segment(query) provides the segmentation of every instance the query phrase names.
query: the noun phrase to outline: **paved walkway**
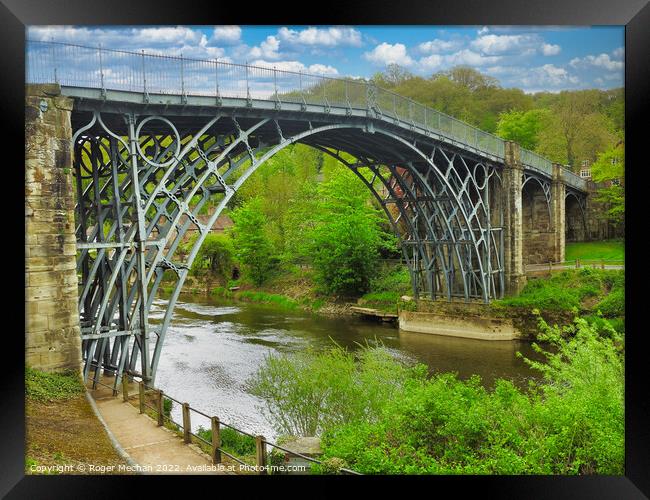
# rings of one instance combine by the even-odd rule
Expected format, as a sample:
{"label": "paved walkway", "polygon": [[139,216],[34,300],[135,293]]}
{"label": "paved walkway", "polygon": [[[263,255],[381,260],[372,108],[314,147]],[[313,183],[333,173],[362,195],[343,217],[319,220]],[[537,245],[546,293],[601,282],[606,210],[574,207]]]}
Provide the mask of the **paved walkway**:
{"label": "paved walkway", "polygon": [[170,430],[163,427],[158,427],[155,421],[145,414],[140,414],[138,409],[130,403],[123,402],[121,395],[115,398],[106,389],[88,390],[95,401],[99,411],[106,424],[120,445],[138,466],[138,471],[147,474],[229,474],[223,470],[216,470],[219,466],[213,465],[208,455],[202,452],[194,445],[184,445],[182,438]]}

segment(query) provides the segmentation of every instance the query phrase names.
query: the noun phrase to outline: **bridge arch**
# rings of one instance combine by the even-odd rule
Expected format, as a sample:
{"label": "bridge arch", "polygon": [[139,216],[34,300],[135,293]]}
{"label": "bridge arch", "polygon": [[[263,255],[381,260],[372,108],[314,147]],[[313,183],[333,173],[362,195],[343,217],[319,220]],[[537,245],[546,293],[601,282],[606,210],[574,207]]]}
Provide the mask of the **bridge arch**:
{"label": "bridge arch", "polygon": [[568,189],[565,196],[565,238],[567,242],[575,242],[586,241],[588,237],[586,218],[586,210],[584,197]]}
{"label": "bridge arch", "polygon": [[522,182],[522,220],[524,264],[536,264],[554,261],[555,230],[552,220],[551,191],[551,186],[550,182],[535,175],[524,174]]}
{"label": "bridge arch", "polygon": [[[368,121],[339,123],[291,122],[268,117],[239,116],[221,112],[200,122],[180,117],[173,119],[129,111],[121,114],[94,112],[76,118],[77,128],[73,139],[77,197],[78,272],[83,275],[79,305],[82,327],[85,378],[93,366],[97,378],[101,369],[121,373],[127,367],[133,374],[139,365],[142,376],[154,377],[175,303],[193,261],[210,228],[239,187],[268,159],[293,143],[307,144],[335,157],[355,173],[382,206],[400,241],[411,275],[414,292],[438,296],[488,299],[501,293],[503,286],[497,237],[489,230],[494,221],[490,211],[491,188],[498,189],[496,166],[435,144],[416,144],[381,126],[368,127]],[[156,325],[148,325],[148,313],[167,269],[175,273],[178,278],[163,318]],[[177,251],[185,232],[194,224],[200,234],[184,259],[179,260]],[[196,217],[207,201],[217,199],[216,210],[205,224]],[[128,332],[143,330],[130,346]],[[357,159],[354,164],[342,158],[342,150]],[[104,245],[83,245],[86,241],[99,242]],[[395,216],[387,207],[396,206]],[[102,333],[114,331],[112,338]]]}

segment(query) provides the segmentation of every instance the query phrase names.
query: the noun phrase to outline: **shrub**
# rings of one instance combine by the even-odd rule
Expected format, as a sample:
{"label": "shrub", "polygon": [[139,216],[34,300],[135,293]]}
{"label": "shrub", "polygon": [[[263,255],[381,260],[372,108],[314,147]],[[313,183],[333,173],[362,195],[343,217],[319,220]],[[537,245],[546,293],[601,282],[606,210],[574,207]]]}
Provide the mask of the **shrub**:
{"label": "shrub", "polygon": [[349,463],[351,468],[366,473],[503,474],[576,474],[580,473],[623,474],[624,446],[622,338],[610,327],[607,336],[585,320],[577,319],[575,325],[564,332],[540,322],[543,332],[540,336],[554,348],[552,353],[536,347],[546,357],[546,362],[527,361],[533,368],[542,371],[545,380],[532,387],[530,393],[522,392],[509,381],[499,380],[491,392],[483,388],[477,376],[462,382],[452,374],[433,375],[429,380],[407,383],[403,392],[384,406],[379,419],[375,422],[344,424],[330,427],[323,435],[324,458],[338,457]]}
{"label": "shrub", "polygon": [[364,348],[358,354],[358,364],[354,354],[337,346],[318,354],[310,351],[289,355],[268,355],[255,375],[247,382],[250,392],[264,400],[263,411],[266,417],[281,433],[296,436],[316,436],[325,428],[338,423],[371,420],[375,419],[382,405],[408,378],[422,374],[423,367],[409,368],[397,361],[383,348]]}
{"label": "shrub", "polygon": [[[251,455],[256,453],[256,442],[253,437],[240,433],[228,427],[220,426],[221,448],[234,455],[239,456],[244,456]],[[200,425],[196,434],[206,441],[211,442],[212,438],[212,430],[204,428]]]}

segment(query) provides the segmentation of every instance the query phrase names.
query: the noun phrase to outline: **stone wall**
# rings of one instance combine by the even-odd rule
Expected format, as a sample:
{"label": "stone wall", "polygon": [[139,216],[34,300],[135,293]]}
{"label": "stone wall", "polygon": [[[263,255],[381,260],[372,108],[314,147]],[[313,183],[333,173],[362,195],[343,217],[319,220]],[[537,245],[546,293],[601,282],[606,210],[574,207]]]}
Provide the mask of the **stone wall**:
{"label": "stone wall", "polygon": [[522,214],[523,236],[523,257],[524,265],[548,262],[553,260],[555,251],[555,229],[552,225],[552,208],[547,201],[544,192],[536,181],[530,180],[522,191]]}
{"label": "stone wall", "polygon": [[73,103],[71,99],[61,96],[57,85],[28,85],[26,89],[25,106],[25,261],[26,365],[47,371],[60,371],[68,369],[81,369],[81,345],[77,298],[76,251],[74,219],[74,188],[72,172],[71,131],[70,117]]}

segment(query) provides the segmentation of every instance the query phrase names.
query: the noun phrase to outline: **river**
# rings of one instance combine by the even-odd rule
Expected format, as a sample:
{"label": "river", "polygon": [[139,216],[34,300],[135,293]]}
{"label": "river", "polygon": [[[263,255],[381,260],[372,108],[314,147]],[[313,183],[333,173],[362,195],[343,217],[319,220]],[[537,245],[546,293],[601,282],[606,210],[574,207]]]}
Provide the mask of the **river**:
{"label": "river", "polygon": [[[463,380],[474,374],[480,375],[486,387],[492,387],[496,378],[505,378],[523,386],[528,378],[535,375],[515,353],[520,350],[526,357],[539,358],[527,341],[484,341],[404,332],[391,325],[373,322],[354,317],[327,317],[306,312],[281,310],[270,306],[240,302],[227,302],[197,295],[180,295],[165,341],[156,377],[156,385],[173,398],[189,402],[191,406],[251,433],[262,434],[271,439],[278,436],[259,411],[261,400],[246,391],[245,382],[258,368],[267,354],[299,352],[307,348],[322,349],[332,345],[333,341],[349,349],[357,349],[359,344],[382,344],[399,358],[425,363],[432,372],[456,371]],[[155,324],[161,320],[167,301],[155,300],[150,323]],[[196,429],[200,425],[209,428],[209,422],[193,415],[192,427]],[[175,403],[172,413],[173,420],[181,422],[181,409]]]}

